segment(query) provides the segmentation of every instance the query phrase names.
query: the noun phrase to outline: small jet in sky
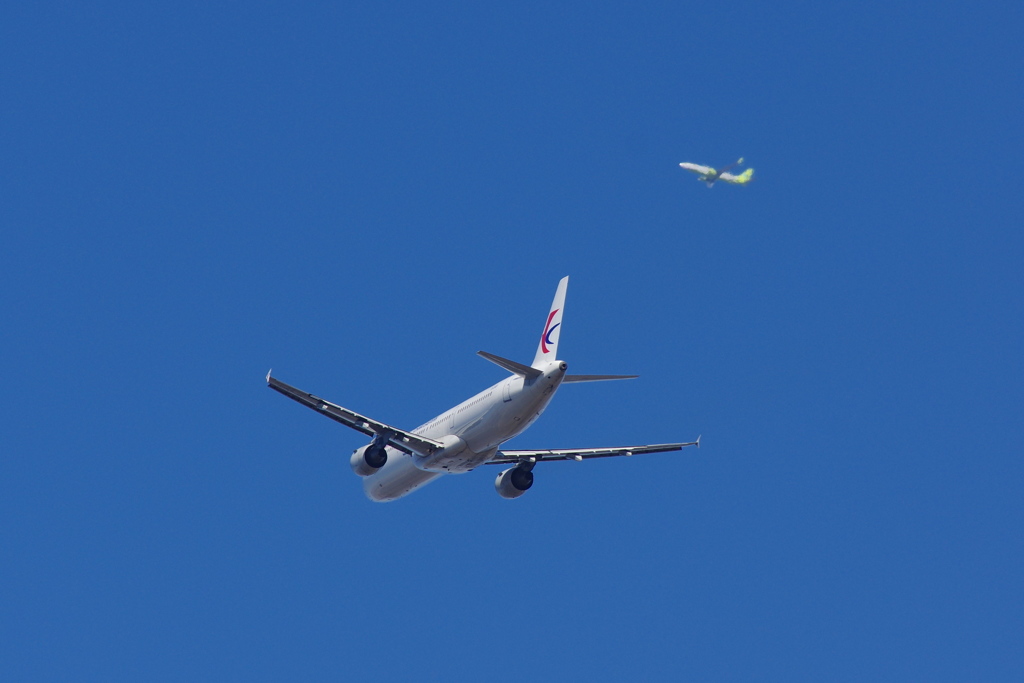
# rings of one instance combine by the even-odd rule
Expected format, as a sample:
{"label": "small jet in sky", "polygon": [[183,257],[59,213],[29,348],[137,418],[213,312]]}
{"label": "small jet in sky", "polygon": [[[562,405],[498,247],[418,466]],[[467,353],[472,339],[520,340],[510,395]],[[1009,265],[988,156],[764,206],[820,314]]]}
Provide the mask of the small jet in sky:
{"label": "small jet in sky", "polygon": [[502,498],[511,499],[519,497],[533,485],[536,463],[557,460],[574,460],[675,451],[687,446],[699,446],[700,438],[692,442],[604,448],[537,450],[505,450],[501,445],[524,431],[540,416],[561,384],[611,380],[632,379],[637,375],[567,375],[567,363],[557,358],[568,276],[559,282],[533,361],[529,366],[482,351],[479,355],[509,372],[510,376],[411,431],[406,431],[364,416],[281,382],[268,373],[266,379],[270,388],[342,424],[371,437],[370,443],[355,450],[350,457],[350,466],[363,480],[365,494],[373,501],[385,502],[397,499],[445,474],[466,473],[483,464],[511,465],[496,476],[494,487]]}
{"label": "small jet in sky", "polygon": [[744,159],[742,157],[735,162],[718,171],[711,167],[685,162],[678,164],[683,168],[699,175],[698,180],[705,181],[708,187],[712,187],[716,181],[721,180],[729,183],[742,185],[751,182],[753,175],[753,169],[749,168],[740,175],[736,175],[726,172],[743,163]]}

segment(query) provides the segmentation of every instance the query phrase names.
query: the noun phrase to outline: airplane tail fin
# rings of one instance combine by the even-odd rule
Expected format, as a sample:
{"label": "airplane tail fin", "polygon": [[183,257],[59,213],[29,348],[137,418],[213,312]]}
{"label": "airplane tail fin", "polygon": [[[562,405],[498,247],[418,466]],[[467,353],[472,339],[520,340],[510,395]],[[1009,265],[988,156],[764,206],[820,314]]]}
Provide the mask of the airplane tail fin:
{"label": "airplane tail fin", "polygon": [[741,185],[749,183],[753,178],[753,168],[749,168],[737,177],[730,174],[722,174],[721,179],[734,184],[741,184]]}
{"label": "airplane tail fin", "polygon": [[567,276],[559,281],[553,301],[544,326],[532,367],[537,368],[550,361],[557,360],[558,343],[560,336],[566,291],[569,277]]}

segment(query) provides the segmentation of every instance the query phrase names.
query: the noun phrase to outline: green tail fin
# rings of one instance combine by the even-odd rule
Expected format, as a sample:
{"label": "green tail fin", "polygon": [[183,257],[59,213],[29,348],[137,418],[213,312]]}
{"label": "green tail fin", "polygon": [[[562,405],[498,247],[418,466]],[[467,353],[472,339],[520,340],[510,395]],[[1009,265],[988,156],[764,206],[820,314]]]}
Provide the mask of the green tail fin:
{"label": "green tail fin", "polygon": [[736,178],[735,182],[739,184],[745,184],[751,181],[753,176],[753,168],[749,168],[738,176]]}

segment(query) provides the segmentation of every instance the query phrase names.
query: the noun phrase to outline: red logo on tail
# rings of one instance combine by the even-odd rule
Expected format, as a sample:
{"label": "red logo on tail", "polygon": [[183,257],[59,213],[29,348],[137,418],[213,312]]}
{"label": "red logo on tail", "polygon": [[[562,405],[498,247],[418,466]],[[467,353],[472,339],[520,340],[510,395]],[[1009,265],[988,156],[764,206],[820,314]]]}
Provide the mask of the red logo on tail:
{"label": "red logo on tail", "polygon": [[553,344],[550,338],[555,329],[559,327],[560,323],[556,324],[553,326],[549,327],[553,319],[560,309],[554,309],[549,315],[541,341],[541,347],[542,353],[550,353],[547,344]]}

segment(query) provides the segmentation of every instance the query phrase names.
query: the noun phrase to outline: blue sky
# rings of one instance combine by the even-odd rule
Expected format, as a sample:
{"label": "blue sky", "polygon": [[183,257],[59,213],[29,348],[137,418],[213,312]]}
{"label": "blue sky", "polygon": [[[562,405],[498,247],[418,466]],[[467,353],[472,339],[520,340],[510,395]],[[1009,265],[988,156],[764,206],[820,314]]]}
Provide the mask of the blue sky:
{"label": "blue sky", "polygon": [[[1018,3],[538,3],[496,8],[473,3],[89,3],[40,2],[5,8],[0,26],[0,203],[5,266],[0,273],[5,395],[0,443],[0,661],[11,680],[624,680],[1019,680],[1024,674],[1022,346],[1021,128],[1022,9]],[[703,438],[700,451],[538,467],[535,488],[513,503],[494,495],[492,468],[442,480],[392,505],[367,502],[346,458],[364,439],[266,389],[265,372],[383,421],[411,428],[502,377],[476,350],[529,361],[558,278],[571,275],[560,353],[576,373],[640,373],[637,382],[564,387],[543,418],[513,443],[516,448],[621,445]],[[704,187],[676,165],[685,160],[721,166],[741,155],[757,170],[753,185]]]}

